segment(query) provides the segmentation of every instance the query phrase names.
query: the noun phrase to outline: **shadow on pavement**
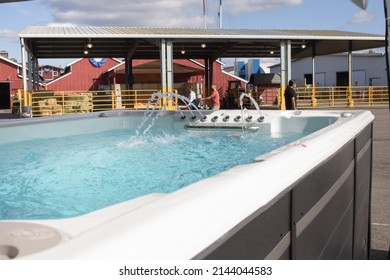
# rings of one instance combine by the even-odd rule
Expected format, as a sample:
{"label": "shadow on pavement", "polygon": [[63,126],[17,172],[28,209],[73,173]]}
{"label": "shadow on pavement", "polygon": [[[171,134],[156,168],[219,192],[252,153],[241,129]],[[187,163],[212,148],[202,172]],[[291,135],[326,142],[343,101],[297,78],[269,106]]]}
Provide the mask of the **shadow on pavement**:
{"label": "shadow on pavement", "polygon": [[385,251],[372,249],[370,252],[370,260],[390,260],[390,251]]}

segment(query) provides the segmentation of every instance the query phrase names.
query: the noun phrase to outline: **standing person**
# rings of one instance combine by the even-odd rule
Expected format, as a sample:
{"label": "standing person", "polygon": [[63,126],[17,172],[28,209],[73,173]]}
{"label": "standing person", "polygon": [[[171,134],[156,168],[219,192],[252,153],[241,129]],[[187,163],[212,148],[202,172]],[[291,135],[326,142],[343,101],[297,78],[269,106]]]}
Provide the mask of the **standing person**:
{"label": "standing person", "polygon": [[203,109],[202,95],[200,94],[198,94],[196,100],[195,99],[196,103],[196,106],[199,108]]}
{"label": "standing person", "polygon": [[196,98],[196,93],[192,90],[192,86],[191,85],[189,86],[188,87],[189,96],[188,97],[190,101],[190,103],[194,102],[194,101]]}
{"label": "standing person", "polygon": [[205,98],[205,100],[211,99],[213,104],[212,110],[219,110],[220,108],[219,92],[217,90],[216,85],[212,85],[212,92],[210,96]]}
{"label": "standing person", "polygon": [[289,83],[289,84],[285,90],[284,94],[285,100],[285,104],[286,110],[296,110],[297,108],[296,93],[295,89],[296,85],[296,83],[294,80],[290,80]]}

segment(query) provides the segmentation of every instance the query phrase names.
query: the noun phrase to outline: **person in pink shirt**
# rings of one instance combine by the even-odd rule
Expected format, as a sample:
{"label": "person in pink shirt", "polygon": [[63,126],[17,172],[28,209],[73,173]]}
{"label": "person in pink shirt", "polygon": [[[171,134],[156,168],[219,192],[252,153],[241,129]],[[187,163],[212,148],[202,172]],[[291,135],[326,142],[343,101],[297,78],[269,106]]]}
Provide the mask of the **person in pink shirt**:
{"label": "person in pink shirt", "polygon": [[220,108],[220,98],[219,93],[216,87],[216,85],[212,85],[212,92],[210,96],[205,98],[205,100],[211,99],[212,101],[213,106],[212,107],[213,110],[219,110]]}

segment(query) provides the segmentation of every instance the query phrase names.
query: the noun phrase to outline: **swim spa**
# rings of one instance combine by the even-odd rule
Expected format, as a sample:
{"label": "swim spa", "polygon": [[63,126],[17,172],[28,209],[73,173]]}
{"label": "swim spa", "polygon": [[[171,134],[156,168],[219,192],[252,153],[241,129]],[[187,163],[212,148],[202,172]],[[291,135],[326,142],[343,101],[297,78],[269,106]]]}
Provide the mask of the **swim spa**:
{"label": "swim spa", "polygon": [[[126,111],[97,113],[82,115],[1,122],[0,142],[8,153],[5,162],[15,161],[19,166],[6,171],[8,177],[2,177],[1,190],[3,204],[11,204],[10,210],[1,210],[0,232],[0,254],[5,258],[38,259],[305,259],[335,259],[366,258],[369,245],[369,205],[371,178],[371,138],[373,115],[364,111],[263,111],[261,120],[258,111],[222,111],[180,112],[166,111],[157,116],[152,116],[144,126],[139,128],[145,112]],[[41,203],[49,192],[54,192],[54,205],[69,200],[74,209],[50,216],[53,211],[40,205],[34,210],[31,204]],[[123,165],[125,174],[137,173],[135,167],[144,158],[151,158],[152,169],[140,171],[134,182],[125,181],[116,182],[117,172]],[[101,141],[107,146],[112,143],[123,152],[109,160],[114,151],[85,152],[86,148]],[[92,189],[94,185],[104,189],[103,198],[89,198],[90,206],[84,206],[88,196],[82,199],[78,188]],[[97,179],[90,174],[85,178],[79,177],[88,171],[84,166],[74,167],[78,157],[91,160],[86,164],[105,176]],[[145,193],[131,194],[127,197],[126,187],[131,188],[143,180],[150,189]],[[33,142],[41,143],[46,153],[54,154],[57,160],[35,162],[36,158],[41,158],[43,152]],[[227,155],[211,155],[217,146],[227,145],[228,137],[234,146],[226,146]],[[17,199],[10,202],[18,191],[18,195],[36,199],[21,207]],[[60,183],[60,189],[67,190],[66,194],[53,190],[61,173],[65,173],[65,182]],[[19,191],[4,190],[16,180],[23,177]],[[53,176],[41,181],[33,175],[40,169]],[[138,156],[125,154],[138,145],[144,149]],[[251,150],[253,146],[267,146],[266,150],[256,150],[248,156],[240,153]],[[132,157],[133,166],[127,167],[119,156]],[[155,175],[162,165],[168,169],[160,174],[168,176],[167,181]],[[36,196],[29,189],[38,184],[44,192]],[[120,200],[105,202],[114,191],[119,193]],[[203,142],[194,150],[188,150],[195,142],[194,137]],[[175,171],[183,165],[188,167],[183,174]],[[83,148],[75,152],[65,153],[74,146]],[[165,155],[159,163],[155,159],[160,153]],[[154,150],[155,142],[165,145]],[[23,153],[25,146],[35,147]],[[287,139],[277,143],[283,134]],[[50,142],[65,139],[69,142]],[[242,121],[247,129],[242,132]],[[91,135],[95,136],[93,141],[87,139]],[[159,184],[169,188],[161,190]],[[60,146],[68,147],[63,151]]]}

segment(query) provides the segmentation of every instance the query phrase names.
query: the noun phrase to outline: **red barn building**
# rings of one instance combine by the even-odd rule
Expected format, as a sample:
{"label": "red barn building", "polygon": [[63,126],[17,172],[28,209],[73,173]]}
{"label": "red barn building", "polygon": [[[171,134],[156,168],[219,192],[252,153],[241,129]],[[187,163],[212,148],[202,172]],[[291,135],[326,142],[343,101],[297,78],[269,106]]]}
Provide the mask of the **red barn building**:
{"label": "red barn building", "polygon": [[[47,90],[97,90],[101,88],[105,88],[115,83],[123,85],[123,90],[125,87],[125,70],[124,62],[120,60],[108,58],[104,60],[82,58],[75,61],[68,65],[62,75],[58,78],[46,84]],[[134,86],[139,88],[160,89],[161,87],[160,62],[156,60],[133,60]],[[174,80],[175,84],[190,83],[195,83],[204,84],[204,66],[201,61],[194,60],[174,59]],[[216,84],[220,91],[223,92],[227,90],[227,85],[229,80],[240,80],[244,86],[245,80],[241,79],[222,70],[222,64],[217,61],[214,64],[213,83]]]}
{"label": "red barn building", "polygon": [[[174,84],[174,88],[181,94],[185,93],[185,88],[187,84],[196,84],[195,90],[199,93],[204,93],[210,91],[205,91],[205,76],[204,65],[201,60],[183,59],[173,59]],[[134,82],[133,89],[161,89],[161,85],[160,62],[156,60],[133,60],[133,66]],[[232,81],[232,80],[241,82],[242,88],[244,88],[247,81],[222,70],[222,62],[215,61],[213,67],[213,84],[215,84],[221,94],[226,92],[228,88],[228,81]],[[116,83],[121,84],[121,88],[125,88],[125,74],[124,63],[115,68],[111,69],[107,74],[111,84]]]}
{"label": "red barn building", "polygon": [[88,58],[83,58],[74,61],[66,67],[63,74],[59,77],[50,82],[46,83],[46,89],[56,91],[77,91],[81,90],[82,91],[95,90],[99,89],[99,84],[107,84],[107,79],[104,72],[122,63],[120,60],[116,59],[107,58],[101,59],[94,58],[86,59]]}
{"label": "red barn building", "polygon": [[[92,59],[82,58],[75,61],[68,65],[60,76],[46,83],[45,90],[58,91],[84,91],[112,89],[115,84],[120,84],[122,89],[126,88],[125,66],[123,61],[114,58],[98,59]],[[12,100],[11,96],[19,89],[23,89],[23,81],[21,73],[22,66],[16,62],[8,58],[8,53],[4,52],[0,52],[0,109],[10,109],[12,105]],[[201,60],[174,59],[174,76],[175,88],[181,94],[186,94],[186,86],[189,84],[195,85],[194,90],[199,94],[206,95],[204,76],[204,66]],[[158,60],[133,60],[133,66],[134,82],[133,89],[144,89],[161,90],[160,62]],[[222,63],[215,61],[213,67],[213,84],[217,85],[218,89],[222,96],[227,90],[228,81],[235,80],[240,82],[245,89],[245,80],[239,78],[222,70]],[[43,78],[50,79],[55,76],[45,76],[45,72],[53,74],[57,71],[62,72],[61,68],[46,65],[39,67]]]}
{"label": "red barn building", "polygon": [[62,74],[64,70],[63,68],[49,65],[44,65],[39,67],[39,75],[43,78],[45,82],[48,82],[53,80],[57,78]]}
{"label": "red barn building", "polygon": [[[135,90],[161,90],[160,60],[132,60],[133,85],[126,85],[125,65],[124,61],[109,58],[105,59],[90,59],[84,58],[75,61],[66,67],[65,71],[62,76],[46,84],[46,89],[54,91],[86,91],[109,90],[120,87],[123,91],[129,87]],[[173,59],[174,87],[180,94],[187,95],[187,90],[188,84],[192,85],[195,92],[204,96],[209,95],[210,89],[205,90],[205,72],[202,60],[182,59]],[[221,62],[215,61],[213,67],[213,85],[214,83],[223,98],[228,88],[229,81],[235,81],[241,84],[241,88],[245,88],[245,80],[223,71]]]}
{"label": "red barn building", "polygon": [[21,73],[22,65],[8,58],[8,53],[2,50],[0,53],[0,109],[10,109],[12,105],[12,100],[11,95],[15,94],[18,89],[23,89],[23,81]]}

